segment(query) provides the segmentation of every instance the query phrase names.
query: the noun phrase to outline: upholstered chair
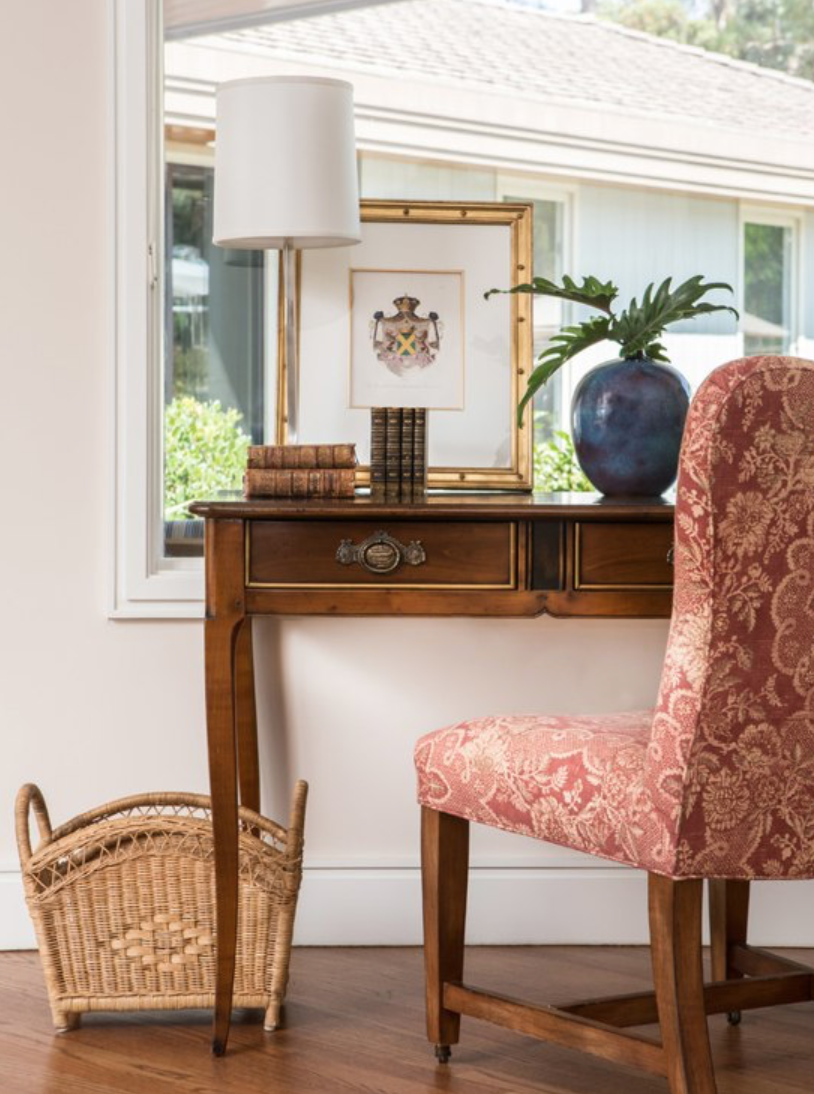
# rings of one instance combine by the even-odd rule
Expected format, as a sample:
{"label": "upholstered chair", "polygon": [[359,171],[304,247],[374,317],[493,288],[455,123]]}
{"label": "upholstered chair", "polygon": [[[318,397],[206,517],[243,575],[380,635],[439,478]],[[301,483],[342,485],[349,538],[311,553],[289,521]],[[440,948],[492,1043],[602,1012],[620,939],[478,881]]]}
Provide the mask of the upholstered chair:
{"label": "upholstered chair", "polygon": [[[726,1012],[734,1023],[745,1009],[812,1000],[813,971],[746,944],[750,881],[814,878],[814,362],[770,355],[737,360],[718,369],[705,381],[691,405],[682,448],[675,517],[675,590],[668,646],[655,709],[601,716],[504,715],[468,721],[428,734],[417,743],[418,798],[422,808],[422,854],[428,1034],[440,1060],[448,1059],[463,1013],[666,1076],[672,1094],[714,1094],[716,1088],[705,1015]],[[465,986],[463,965],[468,861],[468,826],[471,821],[544,840],[647,871],[654,992],[549,1007],[527,1004]],[[703,983],[701,936],[702,885],[710,881],[712,983]],[[661,1041],[625,1030],[659,1022]]]}

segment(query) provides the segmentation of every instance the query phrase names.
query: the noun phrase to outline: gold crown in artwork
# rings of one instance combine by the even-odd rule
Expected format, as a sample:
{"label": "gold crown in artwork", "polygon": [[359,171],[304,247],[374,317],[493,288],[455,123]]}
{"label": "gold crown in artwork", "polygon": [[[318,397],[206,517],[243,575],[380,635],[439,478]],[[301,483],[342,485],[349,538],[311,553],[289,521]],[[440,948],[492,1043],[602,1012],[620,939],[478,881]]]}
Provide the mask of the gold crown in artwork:
{"label": "gold crown in artwork", "polygon": [[413,311],[421,301],[406,294],[397,298],[393,302],[394,306],[400,310],[405,311]]}

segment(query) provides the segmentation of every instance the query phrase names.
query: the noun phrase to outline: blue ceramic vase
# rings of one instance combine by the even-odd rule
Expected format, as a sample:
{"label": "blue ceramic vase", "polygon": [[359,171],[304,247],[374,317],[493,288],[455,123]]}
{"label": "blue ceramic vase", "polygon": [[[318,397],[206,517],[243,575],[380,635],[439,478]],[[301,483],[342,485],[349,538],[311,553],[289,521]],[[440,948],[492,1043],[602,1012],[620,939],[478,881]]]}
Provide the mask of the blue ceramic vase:
{"label": "blue ceramic vase", "polygon": [[615,496],[659,496],[676,480],[680,446],[689,403],[689,386],[685,378],[671,366],[643,359],[617,359],[597,366],[584,376],[575,389],[571,412],[573,441],[580,465],[591,483],[603,494]]}

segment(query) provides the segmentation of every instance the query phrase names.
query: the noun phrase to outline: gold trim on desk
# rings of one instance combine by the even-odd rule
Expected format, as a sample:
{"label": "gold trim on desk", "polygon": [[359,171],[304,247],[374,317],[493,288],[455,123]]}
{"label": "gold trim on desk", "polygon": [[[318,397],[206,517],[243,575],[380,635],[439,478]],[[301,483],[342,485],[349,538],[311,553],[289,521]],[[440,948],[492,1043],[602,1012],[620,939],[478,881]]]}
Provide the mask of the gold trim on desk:
{"label": "gold trim on desk", "polygon": [[582,583],[580,566],[581,560],[581,529],[584,522],[574,521],[574,591],[603,591],[610,592],[633,591],[672,591],[675,583]]}
{"label": "gold trim on desk", "polygon": [[517,522],[509,522],[509,583],[379,583],[372,574],[372,580],[364,582],[260,582],[251,580],[251,521],[246,523],[245,544],[245,589],[269,589],[292,590],[324,589],[338,592],[343,590],[432,591],[513,591],[518,589],[518,577]]}

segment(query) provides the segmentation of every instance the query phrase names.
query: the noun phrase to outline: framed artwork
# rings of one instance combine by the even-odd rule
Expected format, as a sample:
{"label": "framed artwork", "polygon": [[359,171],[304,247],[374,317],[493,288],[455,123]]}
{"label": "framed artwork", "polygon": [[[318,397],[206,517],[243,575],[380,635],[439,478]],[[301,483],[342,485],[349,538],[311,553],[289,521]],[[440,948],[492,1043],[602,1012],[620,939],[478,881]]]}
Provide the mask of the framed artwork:
{"label": "framed artwork", "polygon": [[[531,298],[526,294],[483,297],[491,287],[508,288],[532,277],[532,206],[524,203],[471,203],[362,201],[362,241],[358,246],[300,252],[297,309],[300,367],[299,440],[302,444],[355,442],[360,461],[359,484],[369,482],[370,406],[423,406],[428,408],[429,488],[532,489],[532,433],[530,408],[521,427],[515,412],[532,363]],[[278,395],[277,442],[285,443],[285,363],[282,359]]]}
{"label": "framed artwork", "polygon": [[352,409],[379,406],[464,410],[464,271],[366,270],[350,269],[350,381],[349,404]]}

